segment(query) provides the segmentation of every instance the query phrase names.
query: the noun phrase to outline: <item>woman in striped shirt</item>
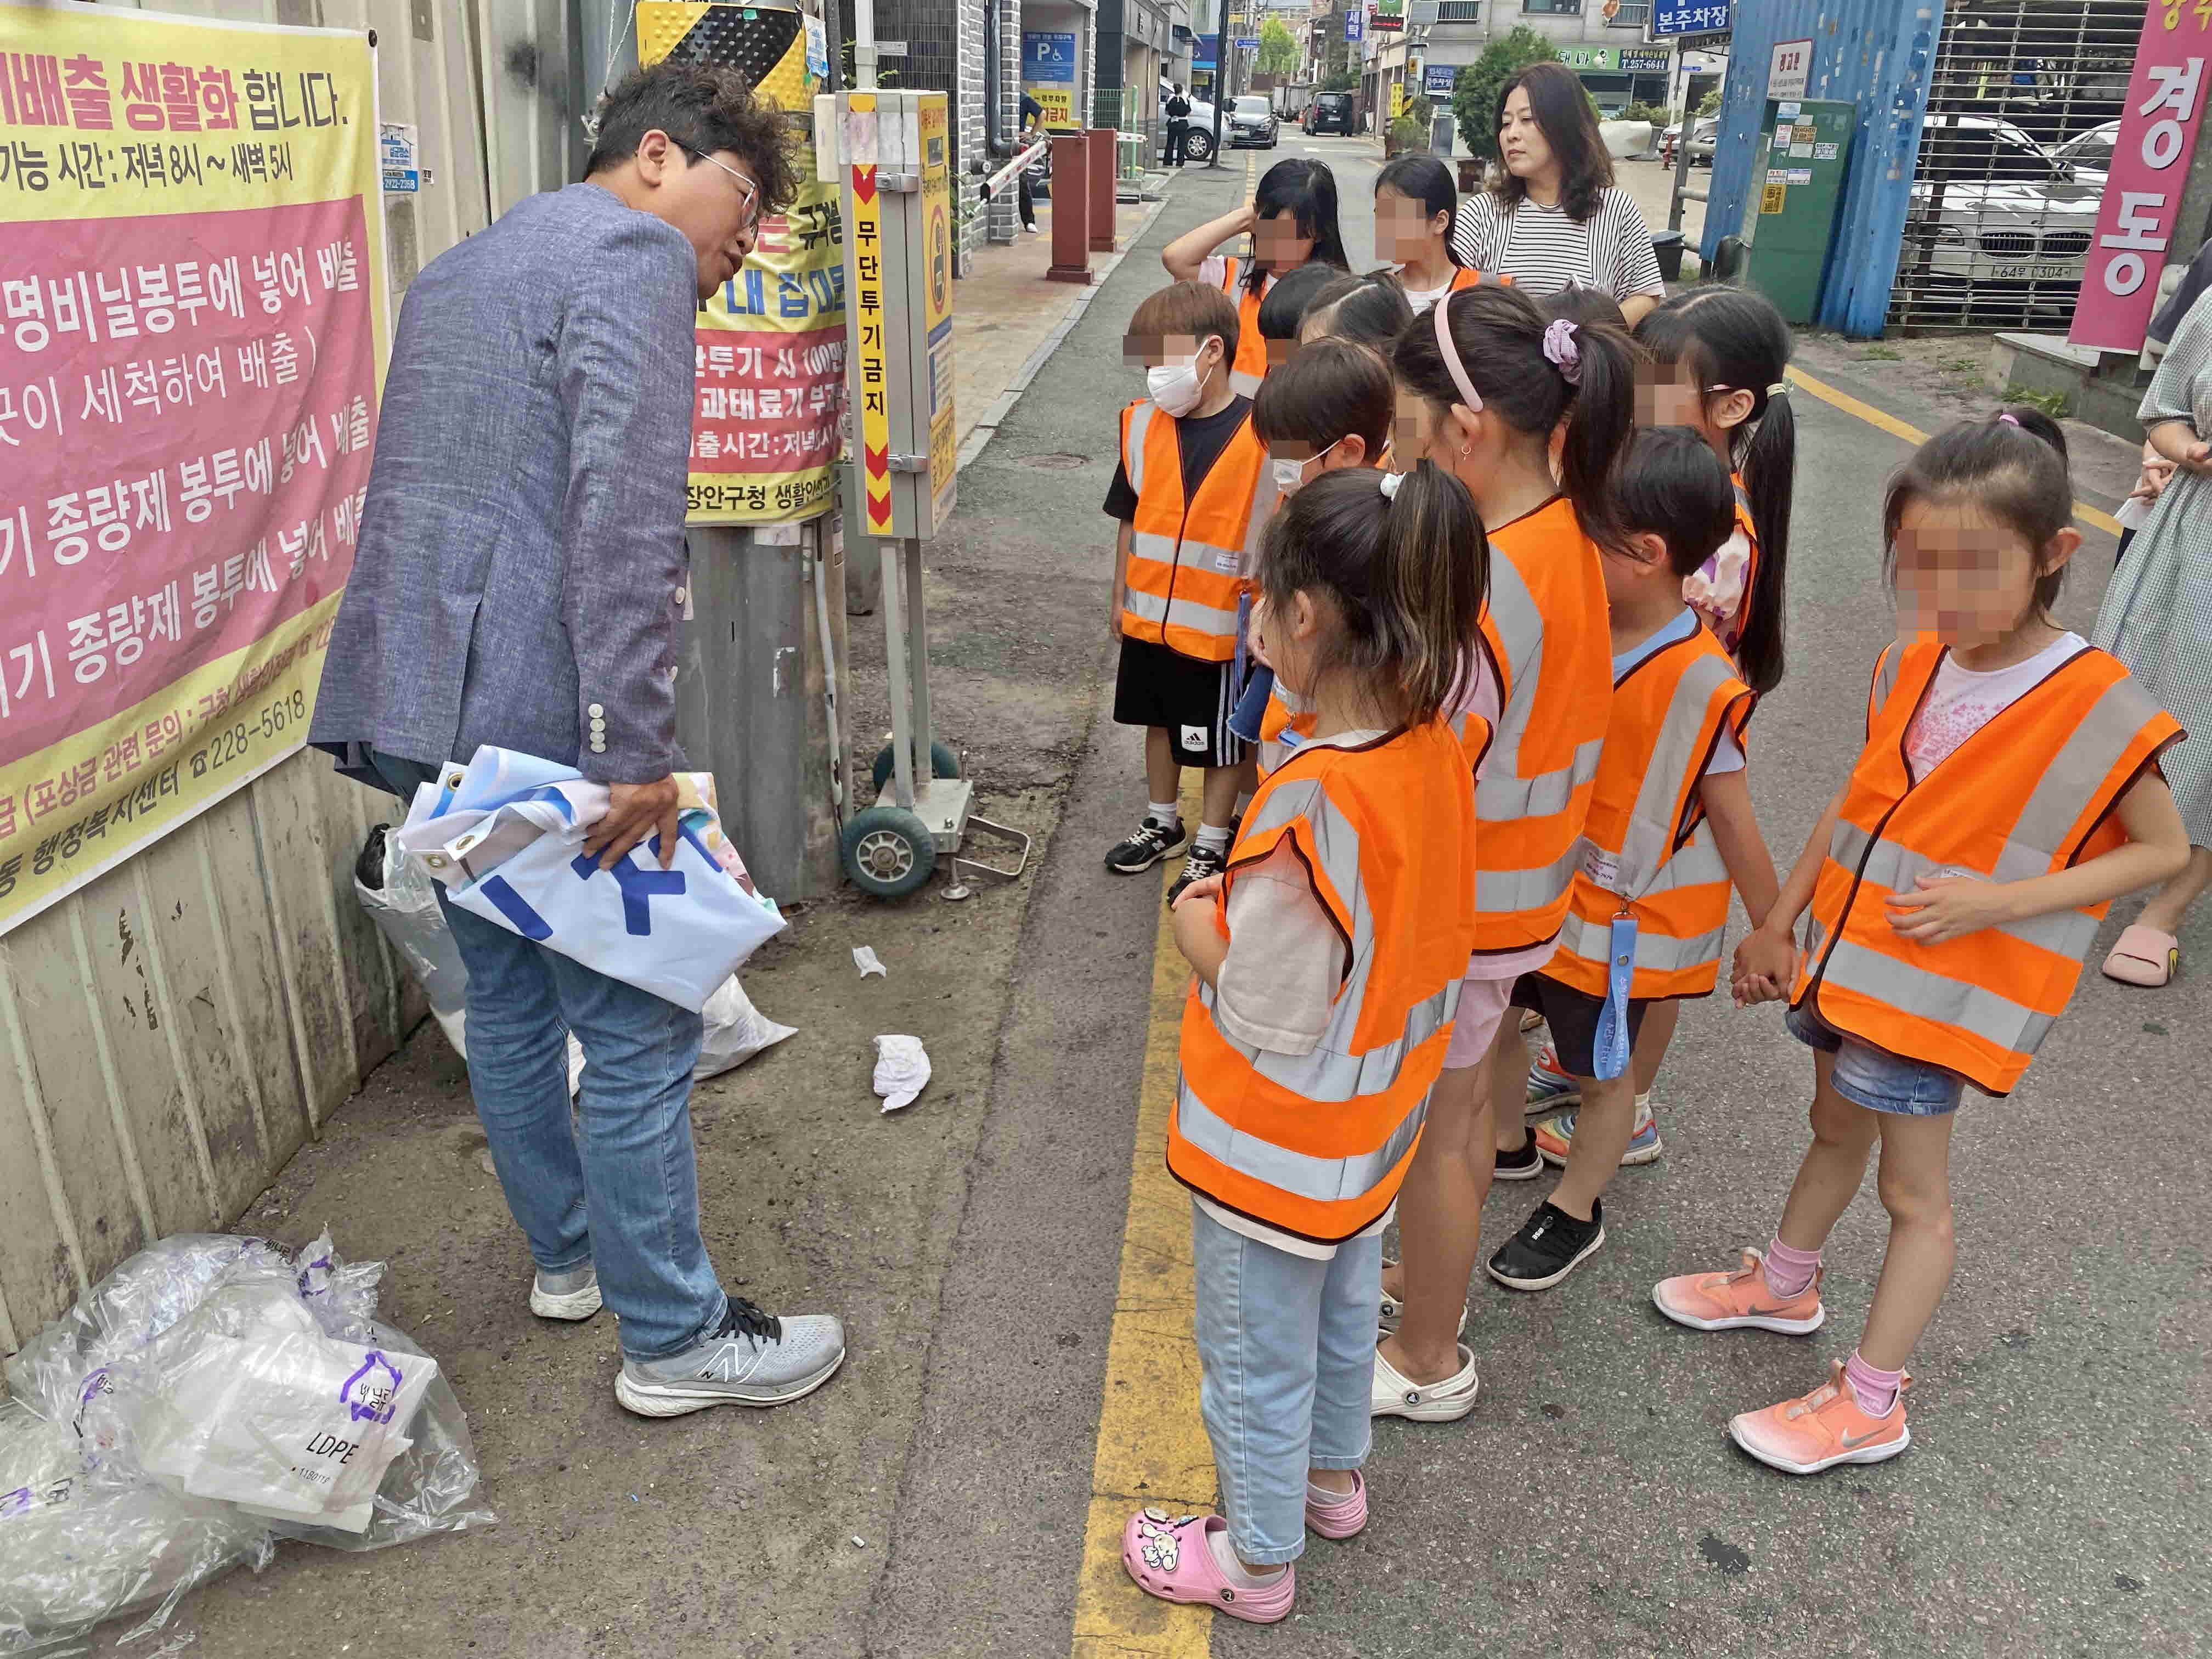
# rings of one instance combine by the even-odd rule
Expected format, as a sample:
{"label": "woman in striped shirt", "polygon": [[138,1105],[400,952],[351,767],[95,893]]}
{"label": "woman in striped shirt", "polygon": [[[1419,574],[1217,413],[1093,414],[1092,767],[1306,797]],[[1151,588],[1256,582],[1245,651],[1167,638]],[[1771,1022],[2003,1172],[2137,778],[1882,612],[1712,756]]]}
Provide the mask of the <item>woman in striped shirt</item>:
{"label": "woman in striped shirt", "polygon": [[1507,274],[1525,292],[1539,299],[1578,283],[1608,294],[1617,301],[1632,327],[1665,295],[1647,223],[1628,192],[1613,183],[1611,162],[1600,137],[1594,112],[1577,77],[1559,63],[1539,63],[1506,82],[1498,117],[1498,143],[1506,172],[1500,183],[1462,203],[1453,241],[1460,265]]}

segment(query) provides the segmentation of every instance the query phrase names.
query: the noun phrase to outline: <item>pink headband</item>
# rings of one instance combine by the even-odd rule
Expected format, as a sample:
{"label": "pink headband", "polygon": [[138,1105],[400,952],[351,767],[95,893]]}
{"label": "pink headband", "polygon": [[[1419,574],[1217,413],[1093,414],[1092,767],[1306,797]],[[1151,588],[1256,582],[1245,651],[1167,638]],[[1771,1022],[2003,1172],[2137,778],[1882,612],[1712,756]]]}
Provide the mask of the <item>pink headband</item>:
{"label": "pink headband", "polygon": [[2019,427],[2021,423],[2010,412],[2001,411],[1996,418],[2000,422]]}
{"label": "pink headband", "polygon": [[1441,356],[1462,396],[1462,400],[1471,411],[1479,412],[1485,407],[1483,400],[1474,386],[1463,366],[1449,329],[1446,310],[1452,294],[1447,293],[1433,307],[1434,325]]}

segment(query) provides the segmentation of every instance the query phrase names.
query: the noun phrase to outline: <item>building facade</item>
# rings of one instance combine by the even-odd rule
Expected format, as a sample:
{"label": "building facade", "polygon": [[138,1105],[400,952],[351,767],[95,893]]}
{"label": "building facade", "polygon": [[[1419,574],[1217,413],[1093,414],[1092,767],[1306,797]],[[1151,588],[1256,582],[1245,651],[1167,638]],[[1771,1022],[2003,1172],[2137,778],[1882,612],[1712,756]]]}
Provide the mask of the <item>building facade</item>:
{"label": "building facade", "polygon": [[1413,34],[1425,37],[1425,52],[1416,52],[1431,73],[1425,79],[1431,84],[1449,84],[1444,73],[1476,62],[1491,42],[1522,26],[1547,38],[1581,78],[1603,113],[1613,116],[1633,102],[1664,106],[1669,100],[1673,48],[1644,42],[1650,0],[1620,0],[1607,17],[1603,0],[1413,0],[1409,23]]}

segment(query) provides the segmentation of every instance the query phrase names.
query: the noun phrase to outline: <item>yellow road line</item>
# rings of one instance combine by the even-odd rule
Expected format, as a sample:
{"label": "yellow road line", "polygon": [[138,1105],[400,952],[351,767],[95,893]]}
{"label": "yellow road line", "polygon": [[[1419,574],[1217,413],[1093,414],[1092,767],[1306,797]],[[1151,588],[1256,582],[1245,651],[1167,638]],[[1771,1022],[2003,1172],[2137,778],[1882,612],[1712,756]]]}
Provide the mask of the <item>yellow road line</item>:
{"label": "yellow road line", "polygon": [[[1164,1148],[1177,1079],[1179,1024],[1190,974],[1173,941],[1170,916],[1163,902],[1156,939],[1154,969],[1115,1312],[1112,1322],[1070,1653],[1072,1659],[1207,1659],[1212,1613],[1206,1607],[1171,1605],[1147,1596],[1129,1582],[1121,1565],[1120,1533],[1132,1510],[1155,1504],[1178,1513],[1210,1509],[1217,1486],[1211,1449],[1198,1410],[1200,1367],[1192,1337],[1193,1294],[1188,1194],[1166,1170]],[[1182,802],[1186,823],[1199,822],[1197,776]],[[1163,871],[1162,893],[1176,871]]]}
{"label": "yellow road line", "polygon": [[[1926,441],[1929,434],[1860,400],[1793,366],[1786,371],[1790,380],[1826,403],[1908,443],[1917,445]],[[2124,528],[2112,516],[2089,504],[2077,500],[2074,504],[2075,514],[2080,520],[2117,537]]]}

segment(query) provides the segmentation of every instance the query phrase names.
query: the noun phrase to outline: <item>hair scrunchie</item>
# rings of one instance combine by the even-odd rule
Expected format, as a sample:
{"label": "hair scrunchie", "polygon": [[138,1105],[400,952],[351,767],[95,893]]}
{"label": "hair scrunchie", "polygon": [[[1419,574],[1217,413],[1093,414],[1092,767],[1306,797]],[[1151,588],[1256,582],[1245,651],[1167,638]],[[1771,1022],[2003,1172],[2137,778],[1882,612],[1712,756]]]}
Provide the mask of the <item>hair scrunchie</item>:
{"label": "hair scrunchie", "polygon": [[1380,492],[1386,500],[1394,501],[1403,482],[1406,475],[1395,472],[1384,472],[1380,475],[1379,484]]}
{"label": "hair scrunchie", "polygon": [[1579,386],[1582,377],[1582,362],[1580,349],[1576,338],[1577,325],[1571,319],[1555,319],[1547,325],[1543,334],[1542,349],[1544,356],[1558,370],[1569,385]]}

